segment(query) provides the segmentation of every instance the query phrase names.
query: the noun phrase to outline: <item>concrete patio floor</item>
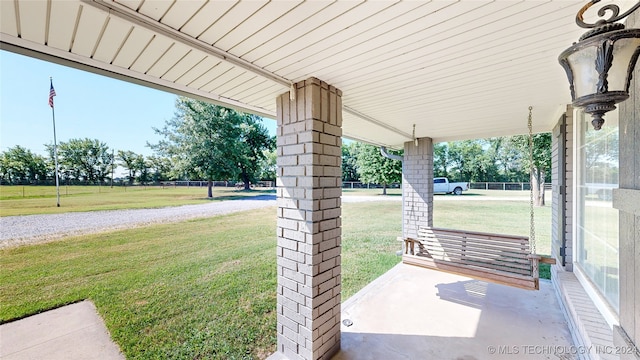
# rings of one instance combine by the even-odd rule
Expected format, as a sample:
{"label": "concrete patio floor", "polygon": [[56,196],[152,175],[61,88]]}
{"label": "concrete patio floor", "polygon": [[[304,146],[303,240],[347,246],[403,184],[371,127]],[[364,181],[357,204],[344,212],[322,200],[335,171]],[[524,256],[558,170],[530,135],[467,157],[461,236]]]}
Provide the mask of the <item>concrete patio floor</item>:
{"label": "concrete patio floor", "polygon": [[[342,304],[342,330],[341,351],[334,356],[333,360],[378,359],[445,359],[468,360],[491,359],[577,359],[581,349],[574,346],[567,325],[551,282],[542,280],[539,291],[524,290],[475,280],[455,275],[408,265],[399,264]],[[344,325],[349,321],[353,322],[351,326]]]}
{"label": "concrete patio floor", "polygon": [[93,303],[89,301],[82,301],[9,323],[0,325],[0,360],[34,360],[38,359],[55,360],[123,360],[124,358],[117,345],[113,343],[101,317],[99,316]]}
{"label": "concrete patio floor", "polygon": [[[574,346],[569,331],[550,282],[542,281],[540,291],[529,291],[478,281],[464,277],[403,264],[399,264],[344,302],[342,309],[342,350],[334,356],[333,360],[423,359],[456,360],[505,359],[576,359],[580,349]],[[92,302],[84,301],[0,326],[0,359],[108,359],[119,360],[124,358],[110,338]],[[283,359],[279,354],[274,354],[269,359]],[[349,321],[353,322],[351,326],[344,325]]]}

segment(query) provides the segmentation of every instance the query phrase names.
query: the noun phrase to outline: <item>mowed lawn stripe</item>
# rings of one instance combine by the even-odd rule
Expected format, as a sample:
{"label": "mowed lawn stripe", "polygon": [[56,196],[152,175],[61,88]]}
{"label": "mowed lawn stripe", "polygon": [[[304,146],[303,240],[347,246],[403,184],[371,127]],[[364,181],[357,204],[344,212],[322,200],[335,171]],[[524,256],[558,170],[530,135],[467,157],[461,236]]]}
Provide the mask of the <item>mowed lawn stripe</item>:
{"label": "mowed lawn stripe", "polygon": [[22,186],[0,186],[0,216],[11,216],[41,214],[57,214],[69,212],[80,212],[104,210],[138,209],[197,204],[202,204],[214,201],[219,201],[250,198],[267,194],[276,194],[274,189],[262,189],[247,191],[238,191],[233,188],[221,187],[213,188],[213,198],[207,198],[207,187],[121,187],[75,186],[61,187],[61,206],[57,208],[56,203],[55,187],[49,186],[24,186],[25,197],[20,196]]}

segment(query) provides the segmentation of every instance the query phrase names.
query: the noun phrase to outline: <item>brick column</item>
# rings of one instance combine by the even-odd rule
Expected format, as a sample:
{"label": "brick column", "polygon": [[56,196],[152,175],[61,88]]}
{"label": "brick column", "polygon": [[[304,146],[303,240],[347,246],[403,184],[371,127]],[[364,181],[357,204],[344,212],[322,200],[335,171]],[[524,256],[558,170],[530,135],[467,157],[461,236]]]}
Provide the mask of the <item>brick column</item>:
{"label": "brick column", "polygon": [[404,237],[416,237],[419,226],[433,226],[433,144],[431,138],[419,138],[417,147],[413,141],[405,143],[404,149],[403,190],[403,207]]}
{"label": "brick column", "polygon": [[277,217],[277,266],[278,270],[277,319],[277,343],[279,356],[289,359],[328,359],[340,349],[341,278],[341,165],[342,106],[341,91],[314,77],[296,84],[295,100],[291,100],[289,92],[282,95],[277,99],[277,153],[278,157],[277,182],[278,210]]}

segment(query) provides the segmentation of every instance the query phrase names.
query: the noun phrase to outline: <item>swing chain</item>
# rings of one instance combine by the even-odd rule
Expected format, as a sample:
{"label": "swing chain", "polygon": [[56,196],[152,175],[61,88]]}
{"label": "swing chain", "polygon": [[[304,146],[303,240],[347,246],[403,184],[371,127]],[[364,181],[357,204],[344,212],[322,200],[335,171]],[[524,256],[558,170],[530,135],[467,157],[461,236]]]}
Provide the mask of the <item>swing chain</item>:
{"label": "swing chain", "polygon": [[533,107],[529,106],[528,124],[529,138],[529,152],[530,174],[530,239],[531,253],[535,255],[536,253],[535,225],[534,203],[533,182],[534,171],[533,160],[533,142],[532,119],[532,111]]}

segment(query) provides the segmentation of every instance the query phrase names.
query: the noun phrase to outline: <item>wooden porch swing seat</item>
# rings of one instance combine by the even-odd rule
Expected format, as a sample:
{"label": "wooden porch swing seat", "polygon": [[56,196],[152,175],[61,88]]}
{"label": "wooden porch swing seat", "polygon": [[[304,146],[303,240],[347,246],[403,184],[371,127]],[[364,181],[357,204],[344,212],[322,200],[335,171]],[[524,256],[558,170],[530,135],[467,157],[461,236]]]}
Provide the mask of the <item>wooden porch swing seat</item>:
{"label": "wooden porch swing seat", "polygon": [[[539,263],[555,264],[555,258],[536,255],[535,236],[535,227],[533,201],[533,187],[530,191],[530,211],[531,239],[528,237],[428,227],[419,227],[417,238],[397,238],[405,243],[405,252],[403,256],[403,263],[419,266],[462,275],[482,280],[526,289],[539,290]],[[529,106],[528,126],[529,134],[529,155],[530,173],[533,174],[533,153],[532,106]]]}
{"label": "wooden porch swing seat", "polygon": [[526,289],[539,290],[539,263],[555,264],[554,258],[531,254],[530,242],[528,237],[478,232],[463,230],[456,230],[428,227],[419,227],[418,238],[398,238],[405,242],[405,251],[403,255],[403,263],[462,275],[477,279]]}

